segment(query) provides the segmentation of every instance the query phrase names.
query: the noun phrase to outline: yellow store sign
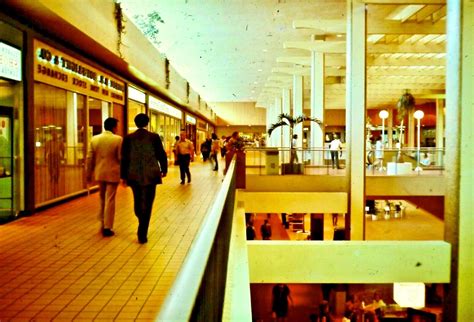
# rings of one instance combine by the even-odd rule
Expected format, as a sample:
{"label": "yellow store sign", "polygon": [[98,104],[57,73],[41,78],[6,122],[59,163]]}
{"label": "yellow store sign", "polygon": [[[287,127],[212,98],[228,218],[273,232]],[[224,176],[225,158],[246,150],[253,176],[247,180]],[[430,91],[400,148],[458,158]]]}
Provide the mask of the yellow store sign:
{"label": "yellow store sign", "polygon": [[124,105],[125,84],[121,81],[64,53],[37,40],[34,40],[35,55],[34,80],[45,83],[106,101],[118,103]]}

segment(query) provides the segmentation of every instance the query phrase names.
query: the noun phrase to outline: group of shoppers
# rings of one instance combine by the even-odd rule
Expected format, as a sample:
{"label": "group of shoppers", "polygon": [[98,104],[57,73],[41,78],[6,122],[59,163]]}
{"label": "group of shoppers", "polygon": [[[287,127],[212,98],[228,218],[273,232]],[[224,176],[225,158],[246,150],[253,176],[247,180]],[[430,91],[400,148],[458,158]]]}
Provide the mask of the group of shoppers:
{"label": "group of shoppers", "polygon": [[[101,232],[104,237],[110,237],[115,235],[113,228],[115,213],[115,199],[117,188],[120,182],[125,186],[131,186],[134,198],[134,211],[138,221],[137,237],[139,243],[143,244],[147,242],[148,229],[157,185],[162,183],[162,178],[166,176],[168,168],[168,159],[159,135],[147,130],[149,118],[146,114],[142,113],[135,116],[134,121],[138,129],[134,132],[123,137],[117,135],[118,120],[110,117],[104,121],[104,130],[101,134],[94,136],[91,140],[87,158],[86,178],[88,183],[97,182],[99,188],[100,204],[98,219],[101,223]],[[183,129],[177,137],[173,150],[176,162],[179,166],[181,183],[191,183],[191,174],[189,168],[190,162],[194,160],[195,151],[193,143],[186,137],[186,133]],[[213,134],[210,146],[210,158],[214,163],[213,170],[218,171],[218,154],[221,149],[220,141],[215,133]]]}

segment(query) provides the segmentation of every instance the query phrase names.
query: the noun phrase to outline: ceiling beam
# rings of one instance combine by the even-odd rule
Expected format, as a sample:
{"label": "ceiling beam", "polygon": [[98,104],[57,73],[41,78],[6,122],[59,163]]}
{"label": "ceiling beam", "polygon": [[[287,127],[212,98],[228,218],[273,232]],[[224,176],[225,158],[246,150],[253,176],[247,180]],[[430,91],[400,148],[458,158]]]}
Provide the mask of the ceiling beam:
{"label": "ceiling beam", "polygon": [[[367,53],[376,53],[380,54],[385,53],[446,53],[446,48],[444,44],[434,44],[429,43],[425,44],[367,44]],[[345,53],[346,49],[345,41],[324,42],[318,41],[288,41],[283,44],[285,49],[301,49],[325,53]]]}
{"label": "ceiling beam", "polygon": [[443,5],[427,5],[419,11],[418,11],[416,15],[416,19],[419,23],[420,22],[424,20],[430,16],[435,12],[442,8]]}
{"label": "ceiling beam", "polygon": [[[370,15],[369,15],[367,27],[367,35],[376,34],[442,34],[446,33],[446,28],[445,21],[441,20],[435,24],[431,21],[423,21],[419,22],[415,21],[407,21],[403,23],[399,21],[374,19],[370,19]],[[344,34],[346,33],[346,21],[342,19],[315,19],[313,20],[297,20],[293,21],[293,27],[296,29],[313,29],[316,34],[325,34],[329,33]]]}
{"label": "ceiling beam", "polygon": [[275,67],[270,71],[273,73],[280,73],[294,75],[305,76],[309,76],[310,74],[310,70],[309,68],[293,67]]}
{"label": "ceiling beam", "polygon": [[427,5],[432,4],[446,4],[446,0],[359,0],[363,3],[370,4],[391,5],[400,5],[404,4],[406,5],[419,4],[423,4]]}
{"label": "ceiling beam", "polygon": [[278,57],[276,60],[277,63],[285,63],[302,65],[306,66],[310,66],[311,64],[311,57],[309,56],[295,56],[293,57]]}
{"label": "ceiling beam", "polygon": [[420,76],[445,76],[446,72],[445,68],[438,68],[434,69],[428,68],[397,68],[398,67],[392,68],[383,68],[372,66],[368,66],[367,71],[368,76],[384,76],[388,75],[397,76],[411,76],[415,77]]}
{"label": "ceiling beam", "polygon": [[[371,55],[367,57],[367,65],[370,66],[446,66],[446,61],[444,57],[440,58],[434,57],[384,57]],[[325,63],[326,67],[332,66],[345,68],[346,62],[345,54],[329,54],[325,56]],[[299,64],[305,66],[310,66],[310,56],[296,56],[294,57],[279,57],[275,60],[279,63]]]}

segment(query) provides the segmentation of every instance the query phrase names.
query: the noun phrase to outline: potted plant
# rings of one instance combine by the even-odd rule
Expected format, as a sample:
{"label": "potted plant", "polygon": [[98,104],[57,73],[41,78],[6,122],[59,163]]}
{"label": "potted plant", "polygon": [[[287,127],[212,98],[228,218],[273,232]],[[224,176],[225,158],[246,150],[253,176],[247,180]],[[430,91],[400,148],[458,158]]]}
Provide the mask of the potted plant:
{"label": "potted plant", "polygon": [[[268,130],[269,137],[275,129],[284,126],[288,126],[290,130],[289,133],[289,137],[291,153],[296,153],[296,147],[295,147],[292,139],[293,137],[294,128],[296,125],[305,121],[311,121],[316,122],[320,127],[322,123],[319,119],[309,117],[302,115],[295,117],[283,113],[278,116],[278,122],[272,124]],[[290,157],[290,163],[282,163],[282,174],[303,174],[303,168],[301,163],[295,163],[296,157]]]}
{"label": "potted plant", "polygon": [[415,106],[415,100],[412,94],[409,93],[408,88],[403,95],[400,98],[397,103],[397,118],[399,119],[400,123],[400,148],[401,148],[403,141],[403,125],[405,117],[412,112]]}

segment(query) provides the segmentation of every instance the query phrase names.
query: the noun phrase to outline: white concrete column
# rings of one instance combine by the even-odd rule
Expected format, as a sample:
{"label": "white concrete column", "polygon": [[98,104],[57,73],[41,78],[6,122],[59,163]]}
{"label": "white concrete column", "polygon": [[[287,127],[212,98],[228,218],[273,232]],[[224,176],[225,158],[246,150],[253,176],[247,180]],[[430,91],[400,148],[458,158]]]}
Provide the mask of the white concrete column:
{"label": "white concrete column", "polygon": [[[281,114],[282,106],[282,100],[280,96],[276,96],[278,97],[275,97],[274,111],[273,118],[276,122],[278,118],[279,117],[277,116]],[[272,135],[272,136],[276,136],[274,138],[274,142],[276,147],[281,147],[282,145],[282,127],[280,127],[276,129]]]}
{"label": "white concrete column", "polygon": [[412,111],[408,113],[408,125],[407,123],[408,139],[407,146],[412,148],[415,147],[415,138],[416,132],[415,123],[414,112],[418,109],[415,107]]}
{"label": "white concrete column", "polygon": [[[291,115],[291,93],[289,88],[285,88],[283,89],[282,90],[282,113],[286,114]],[[290,146],[290,130],[288,126],[284,126],[282,129],[282,147],[289,148]]]}
{"label": "white concrete column", "polygon": [[441,151],[444,147],[444,132],[445,128],[444,121],[444,100],[440,99],[436,99],[436,134],[435,138],[436,142],[436,148],[439,149],[436,153],[436,161],[437,165],[444,165],[443,158],[443,152]]}
{"label": "white concrete column", "polygon": [[[346,173],[349,189],[349,214],[350,234],[350,240],[364,240],[365,220],[364,212],[365,206],[364,202],[365,196],[365,138],[366,92],[366,14],[365,4],[355,0],[347,0],[347,45],[346,58],[347,62],[346,77],[346,137],[347,141],[348,155],[346,161],[347,165]],[[346,220],[346,228],[348,225],[348,220]]]}
{"label": "white concrete column", "polygon": [[[325,58],[324,53],[320,53],[312,51],[311,54],[311,95],[310,99],[311,105],[311,117],[320,119],[324,123],[324,111],[325,93],[324,89],[325,69]],[[311,122],[310,133],[311,133],[310,142],[310,148],[314,148],[320,150],[324,147],[324,140],[323,125],[321,126],[314,122]],[[312,165],[323,165],[323,160],[324,160],[322,151],[316,151],[312,153]]]}
{"label": "white concrete column", "polygon": [[[293,75],[293,117],[297,117],[303,115],[303,76],[299,75]],[[297,144],[296,148],[302,148],[303,132],[303,125],[304,124],[300,123],[294,126],[293,134],[297,134],[298,138],[297,139]],[[301,163],[303,157],[298,153],[298,159]]]}
{"label": "white concrete column", "polygon": [[272,137],[268,135],[268,131],[270,127],[273,122],[272,107],[271,105],[267,105],[266,110],[266,147],[270,147],[272,146],[272,142],[271,144]]}
{"label": "white concrete column", "polygon": [[474,98],[474,32],[474,2],[470,0],[454,0],[448,2],[447,19],[446,94],[446,130],[445,181],[446,185],[445,202],[445,240],[451,244],[451,281],[447,288],[444,302],[443,315],[443,321],[472,321],[474,314],[474,307],[472,303],[472,286],[474,282],[473,266],[474,258],[474,219],[472,215],[473,183],[474,146],[473,142]]}
{"label": "white concrete column", "polygon": [[392,148],[393,144],[393,109],[388,109],[389,117],[388,115],[386,127],[387,135],[387,139],[388,143],[387,147],[390,149]]}

